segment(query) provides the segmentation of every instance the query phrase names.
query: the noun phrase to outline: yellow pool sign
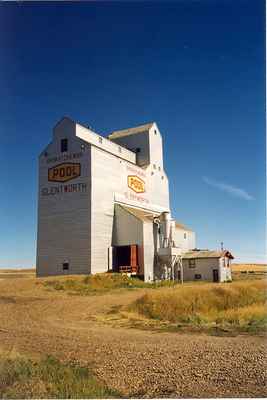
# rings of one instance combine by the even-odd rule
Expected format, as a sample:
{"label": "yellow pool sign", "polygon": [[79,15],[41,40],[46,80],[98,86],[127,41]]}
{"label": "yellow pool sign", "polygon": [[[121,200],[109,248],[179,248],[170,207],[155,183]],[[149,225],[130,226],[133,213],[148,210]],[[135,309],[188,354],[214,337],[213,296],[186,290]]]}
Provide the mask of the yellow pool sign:
{"label": "yellow pool sign", "polygon": [[53,167],[48,170],[48,181],[55,182],[66,182],[76,178],[80,176],[81,174],[81,164],[79,163],[63,163]]}
{"label": "yellow pool sign", "polygon": [[145,183],[142,179],[137,176],[129,175],[128,178],[128,187],[137,193],[144,193],[145,191]]}

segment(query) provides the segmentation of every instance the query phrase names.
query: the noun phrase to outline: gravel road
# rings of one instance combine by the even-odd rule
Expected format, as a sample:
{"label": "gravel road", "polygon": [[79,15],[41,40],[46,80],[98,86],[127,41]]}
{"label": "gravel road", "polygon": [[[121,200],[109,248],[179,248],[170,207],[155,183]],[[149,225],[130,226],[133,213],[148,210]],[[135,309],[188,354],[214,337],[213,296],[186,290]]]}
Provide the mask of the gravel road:
{"label": "gravel road", "polygon": [[114,327],[93,320],[93,316],[108,311],[113,307],[129,303],[145,292],[143,290],[102,296],[78,297],[48,291],[31,279],[12,279],[12,281],[0,281],[0,350],[12,354],[17,352],[34,356],[42,354],[52,354],[63,360],[76,360],[93,368],[98,377],[111,387],[120,391],[124,397],[206,397],[266,397],[266,337],[241,335],[234,337],[219,337],[202,334],[188,334],[146,331],[128,328]]}

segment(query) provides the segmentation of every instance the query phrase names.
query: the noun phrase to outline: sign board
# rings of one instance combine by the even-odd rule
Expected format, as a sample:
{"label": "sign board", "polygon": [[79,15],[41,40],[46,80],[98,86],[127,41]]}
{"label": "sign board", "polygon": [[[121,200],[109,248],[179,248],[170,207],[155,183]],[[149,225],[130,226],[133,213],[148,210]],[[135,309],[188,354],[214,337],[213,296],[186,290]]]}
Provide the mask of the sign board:
{"label": "sign board", "polygon": [[142,179],[137,176],[129,175],[128,178],[128,187],[134,191],[134,192],[139,193],[144,193],[145,191],[145,183]]}
{"label": "sign board", "polygon": [[64,163],[57,165],[49,169],[48,170],[48,181],[53,182],[66,182],[76,178],[80,176],[81,174],[81,164],[79,163]]}

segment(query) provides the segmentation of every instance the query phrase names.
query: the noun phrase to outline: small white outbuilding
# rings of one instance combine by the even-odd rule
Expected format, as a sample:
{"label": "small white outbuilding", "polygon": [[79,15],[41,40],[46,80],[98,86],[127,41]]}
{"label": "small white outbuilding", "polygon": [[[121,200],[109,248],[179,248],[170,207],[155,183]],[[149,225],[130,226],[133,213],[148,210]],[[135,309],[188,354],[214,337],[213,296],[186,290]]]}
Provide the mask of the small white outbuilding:
{"label": "small white outbuilding", "polygon": [[217,282],[223,282],[232,280],[231,271],[231,260],[234,258],[230,252],[226,250],[220,251],[214,251],[194,249],[194,250],[184,253],[182,259],[184,278],[184,280],[190,281],[197,280],[201,280]]}

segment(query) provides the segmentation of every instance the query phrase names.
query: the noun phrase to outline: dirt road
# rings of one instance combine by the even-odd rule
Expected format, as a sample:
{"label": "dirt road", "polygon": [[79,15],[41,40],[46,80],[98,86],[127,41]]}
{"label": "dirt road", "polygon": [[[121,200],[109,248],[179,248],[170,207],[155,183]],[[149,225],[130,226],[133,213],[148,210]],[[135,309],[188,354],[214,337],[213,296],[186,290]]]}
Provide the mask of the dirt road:
{"label": "dirt road", "polygon": [[115,293],[99,296],[72,296],[46,289],[41,282],[31,278],[14,278],[0,280],[0,351],[13,354],[17,352],[33,356],[44,354],[52,354],[63,360],[77,359],[84,365],[92,366],[97,375],[110,387],[121,391],[124,396],[157,397],[265,397],[267,393],[265,384],[266,356],[266,339],[262,337],[241,335],[234,337],[218,337],[201,334],[162,333],[119,327],[113,327],[95,320],[94,316],[108,312],[115,307],[129,303],[144,293],[145,289]]}

